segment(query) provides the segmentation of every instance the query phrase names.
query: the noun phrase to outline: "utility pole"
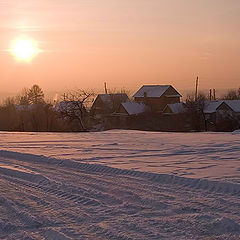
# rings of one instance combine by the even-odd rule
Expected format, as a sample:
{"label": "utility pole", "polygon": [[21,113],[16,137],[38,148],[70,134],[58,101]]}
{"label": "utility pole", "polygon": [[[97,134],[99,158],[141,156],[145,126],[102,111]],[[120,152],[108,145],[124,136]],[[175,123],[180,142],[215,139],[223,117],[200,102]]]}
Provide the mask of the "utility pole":
{"label": "utility pole", "polygon": [[212,89],[210,89],[209,96],[210,102],[212,99]]}
{"label": "utility pole", "polygon": [[196,82],[195,96],[195,101],[197,101],[198,95],[198,87],[199,77],[197,77]]}
{"label": "utility pole", "polygon": [[108,83],[104,82],[104,86],[105,94],[108,94],[107,88],[107,84]]}

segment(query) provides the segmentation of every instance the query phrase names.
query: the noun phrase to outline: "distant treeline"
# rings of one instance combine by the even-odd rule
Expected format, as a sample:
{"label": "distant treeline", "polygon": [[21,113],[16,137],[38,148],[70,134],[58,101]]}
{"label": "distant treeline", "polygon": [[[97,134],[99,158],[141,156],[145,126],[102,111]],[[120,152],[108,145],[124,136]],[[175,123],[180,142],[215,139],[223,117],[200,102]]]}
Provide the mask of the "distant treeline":
{"label": "distant treeline", "polygon": [[16,97],[10,97],[6,99],[0,107],[0,130],[5,131],[45,131],[49,132],[54,131],[85,131],[90,128],[87,109],[86,109],[84,104],[94,95],[91,93],[85,93],[84,91],[78,90],[70,92],[62,97],[62,100],[78,104],[80,100],[83,103],[78,106],[68,106],[64,108],[56,110],[56,102],[46,102],[44,99],[44,91],[37,85],[33,85],[31,88],[22,90]]}

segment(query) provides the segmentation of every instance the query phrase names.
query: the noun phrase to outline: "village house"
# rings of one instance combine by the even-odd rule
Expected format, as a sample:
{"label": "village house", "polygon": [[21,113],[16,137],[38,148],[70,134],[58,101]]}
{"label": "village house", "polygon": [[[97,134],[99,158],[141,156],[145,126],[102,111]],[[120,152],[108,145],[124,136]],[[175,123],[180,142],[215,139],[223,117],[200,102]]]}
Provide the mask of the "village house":
{"label": "village house", "polygon": [[235,117],[240,116],[240,100],[217,100],[215,101],[206,101],[205,104],[204,109],[204,113],[207,119],[214,121],[217,121],[217,118],[220,117]]}
{"label": "village house", "polygon": [[122,116],[136,116],[145,113],[149,111],[149,107],[143,103],[133,102],[125,102],[120,105],[118,110],[117,110],[116,114]]}
{"label": "village house", "polygon": [[136,127],[145,115],[145,113],[149,112],[149,107],[147,106],[143,103],[132,102],[128,101],[128,102],[121,103],[121,104],[117,110],[117,111],[110,115],[110,119],[109,117],[108,121],[111,121],[111,124],[116,127],[119,128],[132,128]]}
{"label": "village house", "polygon": [[222,100],[215,100],[213,101],[205,101],[204,103],[204,107],[203,112],[205,116],[206,120],[214,122],[216,122],[217,109],[222,103],[224,107],[229,107],[225,105],[227,104]]}
{"label": "village house", "polygon": [[187,110],[186,104],[181,102],[181,103],[166,104],[168,105],[164,108],[163,113],[164,114],[178,114],[185,113]]}
{"label": "village house", "polygon": [[[225,127],[227,129],[232,127],[233,129],[235,125],[236,125],[240,126],[240,100],[217,100],[213,101],[207,101],[204,103],[204,107],[203,112],[205,116],[206,123],[208,127],[206,127],[210,130],[220,130],[225,131]],[[227,126],[227,125],[231,125],[232,126]]]}
{"label": "village house", "polygon": [[145,104],[150,107],[153,112],[162,112],[168,103],[169,104],[179,103],[180,101],[181,94],[175,89],[170,85],[144,85],[133,95],[135,103],[136,102],[140,102]]}
{"label": "village house", "polygon": [[[224,100],[224,101],[228,106],[230,109],[227,110],[230,112],[231,112],[231,114],[237,117],[240,117],[240,100]],[[223,109],[222,108],[221,109],[219,105],[219,111]]]}
{"label": "village house", "polygon": [[97,117],[101,117],[103,115],[110,114],[116,112],[122,103],[124,103],[130,101],[130,100],[126,94],[124,93],[119,93],[117,94],[98,94],[98,95],[93,104],[91,108],[91,114]]}

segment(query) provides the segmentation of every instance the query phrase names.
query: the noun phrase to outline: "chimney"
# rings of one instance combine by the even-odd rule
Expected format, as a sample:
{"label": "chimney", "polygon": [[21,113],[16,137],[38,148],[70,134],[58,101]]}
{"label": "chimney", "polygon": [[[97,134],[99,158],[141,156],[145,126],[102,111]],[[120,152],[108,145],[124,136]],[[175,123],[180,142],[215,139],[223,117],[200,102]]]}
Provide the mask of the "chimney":
{"label": "chimney", "polygon": [[215,101],[216,99],[216,89],[213,89],[213,97]]}
{"label": "chimney", "polygon": [[105,94],[108,94],[107,88],[107,84],[108,83],[104,82],[104,86]]}

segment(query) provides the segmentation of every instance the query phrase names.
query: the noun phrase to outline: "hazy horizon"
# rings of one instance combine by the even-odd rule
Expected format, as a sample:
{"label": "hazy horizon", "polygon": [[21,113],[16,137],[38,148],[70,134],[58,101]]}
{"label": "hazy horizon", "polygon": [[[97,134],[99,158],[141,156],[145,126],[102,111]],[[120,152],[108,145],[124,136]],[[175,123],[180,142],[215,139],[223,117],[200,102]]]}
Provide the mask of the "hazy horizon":
{"label": "hazy horizon", "polygon": [[[237,88],[240,83],[240,53],[240,34],[239,30],[240,22],[240,2],[235,0],[203,0],[199,1],[181,0],[129,0],[91,0],[87,1],[61,0],[56,1],[38,0],[25,1],[13,0],[10,3],[6,1],[0,1],[1,12],[0,17],[0,65],[1,92],[18,92],[24,87],[29,87],[35,83],[40,85],[44,90],[53,91],[75,88],[90,89],[88,88],[103,89],[103,83],[107,81],[109,88],[124,88],[135,90],[144,84],[172,84],[177,90],[194,89],[194,83],[196,76],[200,76],[200,89],[207,89],[211,88],[228,89]],[[33,39],[41,51],[29,62],[20,61],[13,57],[9,49],[13,41],[22,37]]]}

